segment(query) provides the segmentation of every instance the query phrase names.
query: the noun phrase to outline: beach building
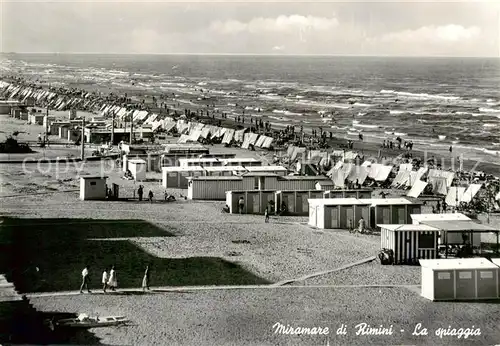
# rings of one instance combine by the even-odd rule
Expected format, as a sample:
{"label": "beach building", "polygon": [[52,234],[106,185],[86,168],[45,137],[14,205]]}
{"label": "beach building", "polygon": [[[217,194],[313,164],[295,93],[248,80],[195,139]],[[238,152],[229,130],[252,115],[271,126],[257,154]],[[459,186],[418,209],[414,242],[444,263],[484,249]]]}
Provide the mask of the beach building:
{"label": "beach building", "polygon": [[421,295],[426,298],[433,301],[468,300],[493,299],[497,299],[499,295],[498,281],[499,277],[499,267],[485,258],[464,258],[462,259],[424,259],[420,260],[421,270]]}
{"label": "beach building", "polygon": [[188,187],[188,177],[205,176],[205,169],[200,166],[190,166],[188,167],[162,167],[162,186],[166,188],[180,188],[184,189]]}
{"label": "beach building", "polygon": [[323,198],[328,198],[332,199],[341,198],[358,198],[356,199],[372,198],[373,189],[341,189],[335,190],[331,189],[333,190],[324,191],[323,194]]}
{"label": "beach building", "polygon": [[11,114],[12,107],[13,108],[14,108],[25,105],[25,103],[15,100],[0,100],[0,114]]}
{"label": "beach building", "polygon": [[43,125],[44,117],[45,116],[41,113],[30,113],[29,118],[29,120],[28,120],[30,124],[39,125]]}
{"label": "beach building", "polygon": [[180,158],[178,159],[180,168],[181,167],[197,166],[210,167],[219,166],[223,166],[223,160],[215,157],[210,158],[206,158],[202,157],[204,158]]}
{"label": "beach building", "polygon": [[[275,174],[281,176],[286,176],[288,172],[288,171],[285,167],[281,166],[248,166],[245,165],[241,166],[225,166],[228,167],[239,167],[243,168],[244,172],[253,173],[268,173]],[[239,172],[239,170],[235,170],[235,172]]]}
{"label": "beach building", "polygon": [[43,118],[43,122],[42,125],[45,129],[46,128],[50,129],[50,125],[57,120],[56,119],[54,116],[49,116],[45,115]]}
{"label": "beach building", "polygon": [[357,223],[362,216],[368,226],[369,225],[371,216],[370,211],[371,203],[369,199],[341,198],[335,199],[309,199],[309,225],[321,229],[347,229],[351,227],[357,227]]}
{"label": "beach building", "polygon": [[283,190],[281,191],[276,191],[274,199],[278,208],[285,204],[287,211],[287,215],[302,216],[309,216],[309,204],[308,199],[314,199],[323,198],[323,191],[315,190]]}
{"label": "beach building", "polygon": [[440,230],[436,228],[427,225],[399,224],[380,224],[376,225],[381,229],[381,248],[393,250],[394,256],[394,264],[418,264],[418,260],[423,259],[433,259],[438,258],[438,239]]}
{"label": "beach building", "polygon": [[64,139],[68,139],[66,140],[71,141],[76,142],[81,136],[81,130],[79,129],[69,128],[67,132],[67,137]]}
{"label": "beach building", "polygon": [[[427,222],[441,221],[445,222],[464,221],[473,221],[468,217],[461,213],[441,213],[437,214],[414,214],[410,215],[413,224],[417,225],[421,224],[425,224]],[[452,245],[457,243],[462,244],[463,240],[460,234],[453,233],[448,235],[448,240]],[[477,232],[474,236],[473,242],[476,244],[480,244],[481,234]],[[443,230],[439,237],[439,244],[444,244],[445,235]]]}
{"label": "beach building", "polygon": [[131,159],[129,160],[128,161],[128,169],[131,173],[134,178],[135,181],[145,181],[146,179],[146,170],[147,162],[141,159]]}
{"label": "beach building", "polygon": [[[438,229],[440,230],[439,244],[448,248],[448,245],[464,245],[464,243],[468,243],[476,253],[478,252],[481,247],[481,233],[492,233],[496,234],[497,244],[498,249],[499,237],[499,230],[483,224],[478,223],[472,220],[463,220],[461,221],[425,221],[421,223]],[[446,257],[448,257],[448,250],[446,253]]]}
{"label": "beach building", "polygon": [[335,189],[335,186],[333,182],[331,181],[326,181],[324,182],[320,182],[316,183],[315,187],[317,191],[318,190],[327,191]]}
{"label": "beach building", "polygon": [[242,158],[234,157],[236,158],[231,158],[223,159],[221,163],[225,166],[242,166],[247,167],[258,166],[262,166],[262,161],[254,158]]}
{"label": "beach building", "polygon": [[[111,127],[85,127],[85,139],[86,143],[106,143],[111,141]],[[123,141],[130,141],[130,128],[127,129],[123,128],[115,128],[113,136],[114,143],[112,144],[116,145]],[[149,140],[153,137],[153,133],[152,129],[144,128],[133,128],[133,136],[135,140]]]}
{"label": "beach building", "polygon": [[229,206],[229,213],[239,213],[239,201],[242,196],[244,203],[244,208],[243,213],[248,214],[263,214],[266,208],[270,203],[276,206],[275,201],[275,190],[248,190],[244,191],[226,191],[226,205]]}
{"label": "beach building", "polygon": [[209,154],[209,149],[201,144],[197,143],[194,143],[190,144],[164,144],[164,151],[165,153],[174,154],[185,154],[189,155],[198,154]]}
{"label": "beach building", "polygon": [[198,177],[189,178],[191,183],[188,183],[188,198],[192,199],[219,200],[226,200],[226,191],[266,190],[314,190],[315,182],[320,181],[329,180],[324,177],[279,176],[277,174],[265,172],[250,172],[235,176],[230,177],[226,176]]}
{"label": "beach building", "polygon": [[99,175],[85,175],[80,177],[80,200],[106,200],[106,187],[107,189],[106,182],[108,177]]}
{"label": "beach building", "polygon": [[244,173],[248,172],[244,167],[240,166],[212,166],[208,167],[204,167],[206,176],[227,176],[240,175]]}
{"label": "beach building", "polygon": [[209,154],[207,150],[206,154],[193,153],[187,154],[189,153],[161,153],[161,167],[167,167],[180,166],[179,159],[186,159],[193,158],[191,159],[212,158],[217,158],[220,160],[227,158],[233,158],[237,155],[226,153],[219,153]]}
{"label": "beach building", "polygon": [[417,214],[421,213],[421,208],[422,202],[416,199],[412,199],[405,197],[400,198],[385,198],[371,199],[372,207],[372,216],[371,221],[373,222],[369,224],[373,229],[378,224],[411,224],[412,222],[411,214]]}
{"label": "beach building", "polygon": [[140,159],[146,161],[146,172],[161,172],[160,161],[160,153],[151,153],[147,154],[130,154],[122,156],[122,169],[125,173],[128,168],[128,161],[132,159]]}
{"label": "beach building", "polygon": [[415,200],[413,201],[406,198],[397,198],[379,199],[365,198],[361,199],[353,198],[325,198],[321,199],[309,199],[309,209],[310,225],[320,228],[338,228],[343,229],[347,228],[349,224],[350,219],[355,227],[362,216],[366,223],[366,227],[374,229],[379,224],[406,224],[411,223],[411,219],[410,215],[415,212],[419,212],[421,207],[421,202]]}

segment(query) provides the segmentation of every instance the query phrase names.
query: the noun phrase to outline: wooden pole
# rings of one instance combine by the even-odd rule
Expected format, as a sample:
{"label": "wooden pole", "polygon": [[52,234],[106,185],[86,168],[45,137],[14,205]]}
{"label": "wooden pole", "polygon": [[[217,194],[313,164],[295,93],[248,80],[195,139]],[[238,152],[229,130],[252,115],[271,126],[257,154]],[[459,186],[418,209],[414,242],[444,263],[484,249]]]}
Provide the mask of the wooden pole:
{"label": "wooden pole", "polygon": [[115,112],[113,112],[112,116],[112,120],[111,137],[111,146],[115,145],[114,144],[114,135],[115,119]]}
{"label": "wooden pole", "polygon": [[132,145],[133,141],[133,114],[131,114],[130,122],[131,120],[130,127],[130,145]]}
{"label": "wooden pole", "polygon": [[83,115],[82,119],[82,123],[81,138],[81,160],[83,161],[85,157],[85,122],[85,118]]}

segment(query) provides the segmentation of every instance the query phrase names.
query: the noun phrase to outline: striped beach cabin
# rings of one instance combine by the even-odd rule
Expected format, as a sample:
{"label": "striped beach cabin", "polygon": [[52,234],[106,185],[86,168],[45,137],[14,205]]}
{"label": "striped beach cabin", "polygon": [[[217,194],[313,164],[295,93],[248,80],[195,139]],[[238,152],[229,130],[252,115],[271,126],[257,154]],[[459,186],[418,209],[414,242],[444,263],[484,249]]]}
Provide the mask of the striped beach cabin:
{"label": "striped beach cabin", "polygon": [[394,251],[394,264],[418,264],[419,259],[436,259],[438,256],[438,236],[441,229],[426,225],[398,224],[378,224],[381,230],[381,248],[390,249]]}

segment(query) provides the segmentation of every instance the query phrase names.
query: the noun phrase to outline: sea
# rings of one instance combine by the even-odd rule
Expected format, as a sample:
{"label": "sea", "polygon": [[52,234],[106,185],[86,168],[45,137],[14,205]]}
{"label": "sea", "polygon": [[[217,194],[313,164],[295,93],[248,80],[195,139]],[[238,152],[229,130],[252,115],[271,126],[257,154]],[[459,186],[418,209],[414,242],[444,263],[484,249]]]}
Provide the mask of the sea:
{"label": "sea", "polygon": [[4,54],[0,61],[0,76],[18,74],[30,79],[47,82],[55,86],[94,88],[116,92],[130,90],[147,95],[171,95],[186,108],[197,103],[209,103],[233,116],[260,117],[276,126],[291,125],[321,128],[343,138],[358,138],[360,132],[367,141],[380,142],[398,137],[415,142],[414,148],[424,145],[444,149],[452,147],[478,153],[483,158],[500,161],[500,58],[402,58],[380,57],[203,55],[110,55],[88,54]]}

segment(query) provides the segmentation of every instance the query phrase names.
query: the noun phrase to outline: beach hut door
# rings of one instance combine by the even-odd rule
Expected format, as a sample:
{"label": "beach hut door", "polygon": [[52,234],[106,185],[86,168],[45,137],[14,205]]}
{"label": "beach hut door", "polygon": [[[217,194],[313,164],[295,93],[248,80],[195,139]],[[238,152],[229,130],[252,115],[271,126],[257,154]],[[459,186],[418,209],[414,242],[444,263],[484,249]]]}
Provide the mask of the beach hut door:
{"label": "beach hut door", "polygon": [[330,207],[331,219],[331,227],[332,229],[336,229],[340,228],[339,226],[338,213],[339,215],[338,207],[332,207],[331,209]]}
{"label": "beach hut door", "polygon": [[398,207],[397,210],[398,224],[406,224],[406,218],[405,207]]}

